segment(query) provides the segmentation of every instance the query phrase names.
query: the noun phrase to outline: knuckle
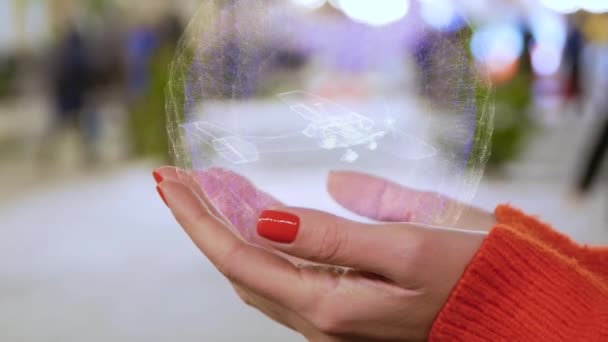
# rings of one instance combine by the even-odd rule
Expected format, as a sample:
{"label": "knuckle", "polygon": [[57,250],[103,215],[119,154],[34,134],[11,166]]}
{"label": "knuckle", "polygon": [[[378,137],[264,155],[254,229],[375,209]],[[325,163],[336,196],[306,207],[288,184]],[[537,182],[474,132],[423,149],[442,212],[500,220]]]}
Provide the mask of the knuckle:
{"label": "knuckle", "polygon": [[246,306],[254,307],[254,304],[252,300],[248,294],[242,289],[237,286],[235,286],[235,290],[237,294],[244,304],[248,305]]}
{"label": "knuckle", "polygon": [[246,296],[241,298],[244,304],[247,306],[254,308],[256,307],[253,302],[249,299],[250,298]]}
{"label": "knuckle", "polygon": [[429,253],[433,253],[432,246],[427,239],[424,238],[423,234],[419,234],[415,232],[408,233],[406,238],[400,239],[401,240],[397,245],[394,257],[398,264],[400,264],[405,277],[421,270],[418,268],[422,265],[426,257]]}
{"label": "knuckle", "polygon": [[242,302],[247,306],[254,308],[256,308],[256,306],[252,299],[248,296],[246,295],[242,295],[241,298]]}
{"label": "knuckle", "polygon": [[207,224],[209,222],[210,216],[209,212],[206,210],[197,210],[196,214],[193,217],[193,223],[201,225],[203,224]]}
{"label": "knuckle", "polygon": [[234,269],[231,266],[235,260],[240,260],[240,256],[244,251],[245,246],[238,242],[234,242],[227,247],[225,252],[221,254],[216,262],[216,266],[219,271],[230,281],[234,283],[238,283],[237,275],[234,273]]}
{"label": "knuckle", "polygon": [[391,199],[389,197],[390,193],[391,193],[389,184],[387,180],[383,179],[378,186],[378,190],[377,199],[373,203],[373,207],[374,217],[380,220],[385,220],[387,215],[384,209],[386,203],[390,203]]}
{"label": "knuckle", "polygon": [[433,191],[423,191],[421,194],[422,198],[430,203],[436,203],[441,200],[443,196],[437,192]]}
{"label": "knuckle", "polygon": [[339,222],[335,221],[328,225],[326,227],[321,233],[317,249],[317,253],[316,257],[320,258],[322,260],[335,260],[339,256],[341,251],[347,243],[347,236],[341,228]]}
{"label": "knuckle", "polygon": [[333,310],[329,310],[325,309],[323,310],[318,310],[315,314],[312,320],[313,326],[320,332],[327,335],[339,335],[345,332],[346,327],[345,322],[341,317],[337,311]]}
{"label": "knuckle", "polygon": [[419,200],[419,205],[422,209],[426,209],[432,212],[442,208],[445,204],[446,198],[440,194],[436,192],[428,191],[424,191],[426,192],[421,193]]}

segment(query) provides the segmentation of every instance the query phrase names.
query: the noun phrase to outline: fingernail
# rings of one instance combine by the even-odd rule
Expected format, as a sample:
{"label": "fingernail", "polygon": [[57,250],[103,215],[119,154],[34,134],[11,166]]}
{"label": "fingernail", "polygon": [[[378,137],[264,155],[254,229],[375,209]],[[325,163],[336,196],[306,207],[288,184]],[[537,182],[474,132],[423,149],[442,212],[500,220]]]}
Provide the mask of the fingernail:
{"label": "fingernail", "polygon": [[156,188],[159,195],[165,204],[166,205],[168,205],[165,197],[162,190],[158,185]]}
{"label": "fingernail", "polygon": [[155,171],[153,172],[153,176],[157,184],[162,182],[163,181],[163,177],[162,176],[159,172]]}
{"label": "fingernail", "polygon": [[289,213],[272,210],[266,210],[260,215],[257,226],[257,231],[259,235],[269,240],[280,243],[290,243],[294,241],[297,235],[299,229],[300,221],[299,217]]}

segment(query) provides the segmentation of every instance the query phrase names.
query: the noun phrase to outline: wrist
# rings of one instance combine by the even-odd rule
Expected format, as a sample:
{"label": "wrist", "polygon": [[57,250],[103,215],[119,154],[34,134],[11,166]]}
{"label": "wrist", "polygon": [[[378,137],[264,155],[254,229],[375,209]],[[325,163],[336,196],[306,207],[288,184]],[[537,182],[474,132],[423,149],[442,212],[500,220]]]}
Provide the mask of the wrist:
{"label": "wrist", "polygon": [[[482,340],[547,340],[558,339],[591,341],[595,335],[593,331],[581,331],[581,327],[596,324],[601,327],[601,320],[608,316],[608,292],[606,285],[591,273],[577,265],[576,261],[560,254],[547,246],[506,225],[497,225],[490,233],[475,256],[434,322],[430,336],[431,341],[462,339],[469,341]],[[605,339],[608,335],[608,328],[604,328],[603,335]]]}

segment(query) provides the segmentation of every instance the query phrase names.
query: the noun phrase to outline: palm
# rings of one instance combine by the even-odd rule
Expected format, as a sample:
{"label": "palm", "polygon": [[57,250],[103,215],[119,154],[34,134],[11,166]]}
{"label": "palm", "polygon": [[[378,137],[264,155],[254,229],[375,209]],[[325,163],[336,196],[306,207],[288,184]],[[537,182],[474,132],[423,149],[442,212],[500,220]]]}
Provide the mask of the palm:
{"label": "palm", "polygon": [[[243,177],[225,170],[212,170],[192,175],[178,172],[171,167],[159,170],[164,180],[160,185],[176,218],[200,249],[232,283],[242,298],[275,320],[298,331],[311,340],[319,341],[366,340],[418,340],[426,337],[433,321],[469,262],[479,248],[486,234],[478,231],[487,230],[493,223],[493,216],[473,208],[466,212],[458,223],[468,225],[457,229],[440,229],[420,225],[415,218],[424,218],[412,205],[423,199],[445,201],[449,199],[402,187],[374,177],[355,173],[333,173],[330,177],[328,190],[337,201],[348,209],[371,218],[405,223],[380,222],[373,225],[350,221],[322,212],[299,208],[281,209],[300,217],[301,223],[297,238],[292,244],[278,244],[263,238],[252,229],[264,208],[280,206],[279,202],[255,188]],[[248,210],[234,205],[238,198]],[[383,196],[365,196],[381,190]],[[388,202],[371,202],[371,198],[381,198]],[[224,190],[228,184],[232,190],[228,193]],[[245,244],[237,235],[249,242]]]}

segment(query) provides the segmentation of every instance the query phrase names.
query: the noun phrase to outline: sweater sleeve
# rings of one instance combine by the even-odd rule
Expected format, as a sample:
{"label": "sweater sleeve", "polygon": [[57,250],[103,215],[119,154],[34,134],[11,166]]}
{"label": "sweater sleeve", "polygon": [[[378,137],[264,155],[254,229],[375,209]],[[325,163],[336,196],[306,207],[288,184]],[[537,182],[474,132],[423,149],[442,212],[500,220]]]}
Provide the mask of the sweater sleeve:
{"label": "sweater sleeve", "polygon": [[528,235],[532,238],[542,241],[566,256],[576,259],[581,266],[596,274],[608,282],[608,248],[602,247],[580,246],[565,235],[555,231],[548,225],[533,217],[525,215],[524,213],[507,205],[501,205],[496,208],[495,214],[498,222]]}
{"label": "sweater sleeve", "polygon": [[538,226],[539,222],[518,212],[518,221],[522,224],[514,228],[499,212],[504,208],[499,207],[497,211],[498,225],[491,231],[477,254],[467,268],[434,323],[429,337],[429,341],[608,341],[608,283],[605,276],[606,263],[602,268],[600,263],[605,261],[605,251],[582,248],[554,232],[547,226]]}

